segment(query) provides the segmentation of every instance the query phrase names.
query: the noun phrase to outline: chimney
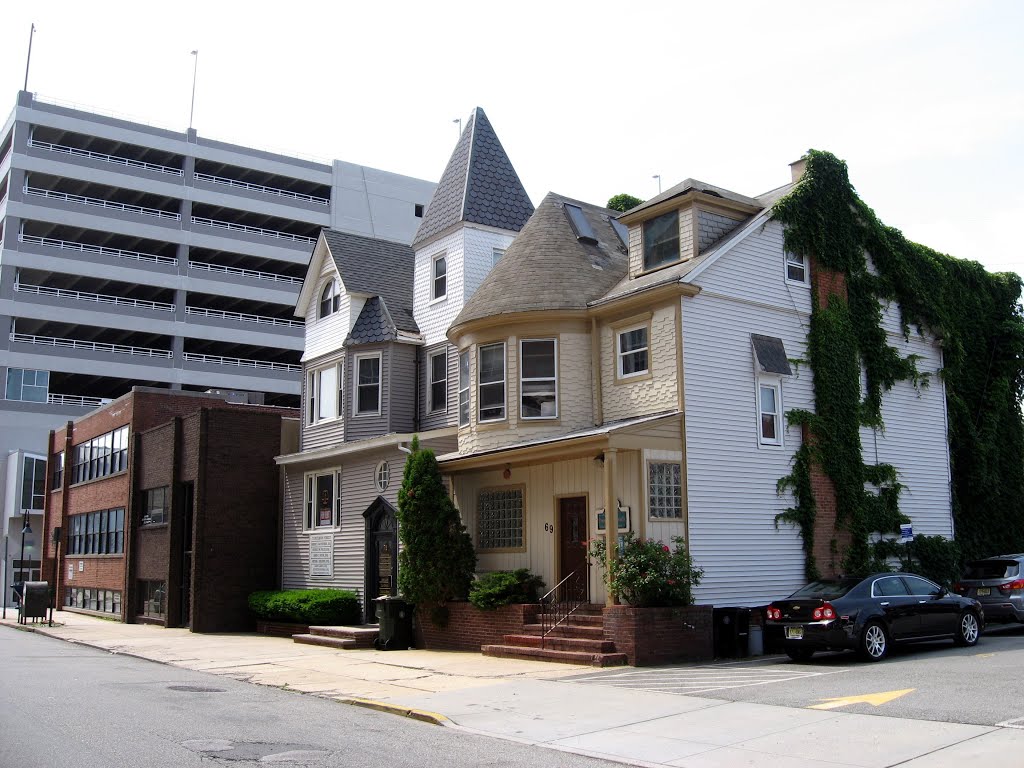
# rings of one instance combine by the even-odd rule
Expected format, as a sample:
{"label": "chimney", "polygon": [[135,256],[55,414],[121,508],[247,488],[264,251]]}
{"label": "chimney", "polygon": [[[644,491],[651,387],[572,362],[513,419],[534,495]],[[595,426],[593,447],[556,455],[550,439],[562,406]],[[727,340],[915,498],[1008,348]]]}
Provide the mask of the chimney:
{"label": "chimney", "polygon": [[800,159],[789,164],[791,170],[792,182],[795,183],[801,179],[805,171],[807,159],[805,156],[800,158]]}

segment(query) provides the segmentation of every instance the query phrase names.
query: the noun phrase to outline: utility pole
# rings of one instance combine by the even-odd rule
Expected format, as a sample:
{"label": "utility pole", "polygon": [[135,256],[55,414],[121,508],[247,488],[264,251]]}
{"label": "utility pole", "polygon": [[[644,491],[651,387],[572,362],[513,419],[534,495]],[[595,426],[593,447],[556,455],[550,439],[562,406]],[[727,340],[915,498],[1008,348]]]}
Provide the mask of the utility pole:
{"label": "utility pole", "polygon": [[28,91],[28,80],[32,46],[35,28],[34,23],[31,24],[30,35],[26,64],[25,77],[23,90]]}

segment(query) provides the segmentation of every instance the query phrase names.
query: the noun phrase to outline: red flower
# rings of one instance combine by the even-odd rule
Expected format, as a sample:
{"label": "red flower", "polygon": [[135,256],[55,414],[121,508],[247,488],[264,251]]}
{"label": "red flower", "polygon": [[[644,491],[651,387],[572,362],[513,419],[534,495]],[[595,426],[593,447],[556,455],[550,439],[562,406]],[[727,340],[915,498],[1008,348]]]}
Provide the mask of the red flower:
{"label": "red flower", "polygon": [[666,545],[663,545],[663,550],[666,552],[670,552],[670,548]]}

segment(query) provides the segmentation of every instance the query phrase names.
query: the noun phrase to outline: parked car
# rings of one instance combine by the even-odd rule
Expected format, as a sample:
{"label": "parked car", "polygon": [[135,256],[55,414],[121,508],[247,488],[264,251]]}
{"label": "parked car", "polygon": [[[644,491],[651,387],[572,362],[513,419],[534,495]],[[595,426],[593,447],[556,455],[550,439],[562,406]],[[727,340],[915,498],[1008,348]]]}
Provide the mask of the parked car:
{"label": "parked car", "polygon": [[978,600],[984,608],[986,619],[991,622],[1024,622],[1024,554],[1013,554],[992,557],[967,563],[963,578],[952,587],[960,595]]}
{"label": "parked car", "polygon": [[813,582],[784,600],[774,601],[766,610],[769,625],[781,625],[784,651],[794,661],[807,661],[816,651],[853,649],[868,661],[879,661],[886,657],[892,643],[944,639],[953,639],[957,645],[972,646],[976,644],[984,626],[984,611],[979,601],[955,594],[920,576],[907,573],[879,573],[868,577]]}

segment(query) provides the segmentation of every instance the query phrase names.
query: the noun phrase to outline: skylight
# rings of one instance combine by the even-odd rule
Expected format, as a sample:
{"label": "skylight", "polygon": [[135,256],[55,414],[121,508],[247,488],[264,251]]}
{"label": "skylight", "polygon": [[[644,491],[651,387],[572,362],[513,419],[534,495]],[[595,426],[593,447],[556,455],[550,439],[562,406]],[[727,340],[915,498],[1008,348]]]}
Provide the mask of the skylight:
{"label": "skylight", "polygon": [[597,244],[598,240],[589,222],[584,215],[582,209],[578,206],[570,204],[565,204],[564,208],[567,217],[579,241]]}
{"label": "skylight", "polygon": [[609,221],[618,237],[624,246],[628,247],[628,228],[615,218],[609,218]]}

